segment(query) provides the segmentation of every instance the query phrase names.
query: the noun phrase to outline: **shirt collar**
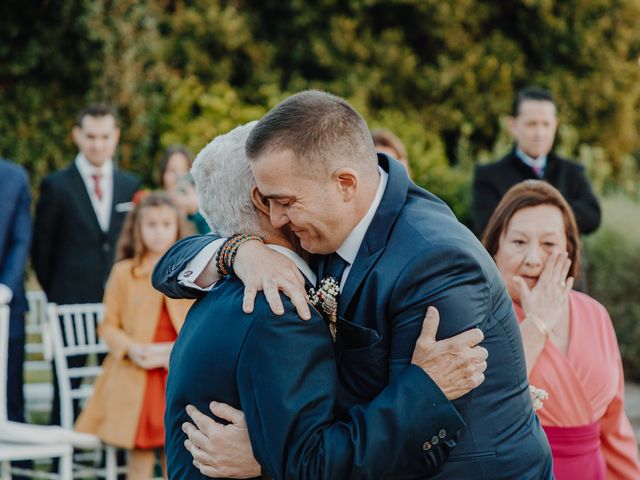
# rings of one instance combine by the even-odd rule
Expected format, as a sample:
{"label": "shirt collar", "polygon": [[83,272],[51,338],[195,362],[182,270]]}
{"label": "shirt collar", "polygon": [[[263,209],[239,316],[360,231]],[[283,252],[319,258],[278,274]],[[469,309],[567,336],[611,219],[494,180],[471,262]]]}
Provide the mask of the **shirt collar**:
{"label": "shirt collar", "polygon": [[516,150],[516,154],[521,161],[527,165],[532,168],[538,168],[542,170],[546,167],[547,161],[547,155],[541,156],[535,159],[528,155],[518,147]]}
{"label": "shirt collar", "polygon": [[380,176],[378,188],[374,199],[365,215],[347,237],[341,246],[337,249],[336,253],[351,265],[355,260],[363,240],[369,227],[380,204],[385,190],[388,179],[388,174],[378,165]]}
{"label": "shirt collar", "polygon": [[266,246],[286,256],[296,263],[298,268],[306,278],[312,285],[316,285],[316,275],[306,262],[295,252],[285,247],[279,245],[271,244],[266,244]]}
{"label": "shirt collar", "polygon": [[113,171],[113,163],[112,159],[108,159],[101,167],[97,167],[91,164],[82,153],[78,153],[76,160],[76,165],[83,178],[87,178],[95,174],[100,174],[103,178],[107,178],[111,176]]}

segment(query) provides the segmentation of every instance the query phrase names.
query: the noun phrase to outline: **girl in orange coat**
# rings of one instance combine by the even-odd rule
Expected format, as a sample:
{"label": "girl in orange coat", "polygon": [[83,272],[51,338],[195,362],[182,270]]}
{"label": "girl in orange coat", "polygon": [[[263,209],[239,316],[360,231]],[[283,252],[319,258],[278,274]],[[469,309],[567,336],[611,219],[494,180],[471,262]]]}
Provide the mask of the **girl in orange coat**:
{"label": "girl in orange coat", "polygon": [[103,372],[96,381],[94,393],[76,423],[76,430],[95,434],[106,443],[129,450],[128,479],[152,479],[156,451],[164,446],[164,430],[163,425],[166,377],[170,351],[192,301],[170,299],[153,289],[151,282],[152,269],[159,257],[178,239],[188,233],[180,211],[164,193],[153,193],[141,199],[127,217],[119,242],[117,261],[113,268],[104,295],[105,315],[98,331],[110,348],[103,365]]}

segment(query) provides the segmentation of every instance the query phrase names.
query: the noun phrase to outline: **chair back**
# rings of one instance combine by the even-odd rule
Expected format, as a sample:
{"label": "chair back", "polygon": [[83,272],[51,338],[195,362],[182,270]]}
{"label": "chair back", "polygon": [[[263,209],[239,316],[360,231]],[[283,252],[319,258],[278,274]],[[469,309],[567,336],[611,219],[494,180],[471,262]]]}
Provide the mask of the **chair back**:
{"label": "chair back", "polygon": [[[73,400],[83,401],[89,398],[93,391],[93,380],[101,373],[101,367],[98,360],[97,365],[71,368],[69,364],[69,358],[78,355],[105,354],[109,351],[106,343],[97,336],[97,326],[102,320],[104,312],[104,307],[102,303],[58,305],[51,303],[47,305],[47,314],[53,348],[53,353],[60,394],[61,421],[62,427],[73,428],[74,419],[73,410]],[[73,388],[71,378],[81,378],[82,382],[79,387]],[[60,326],[64,324],[64,331]]]}
{"label": "chair back", "polygon": [[7,379],[9,331],[9,317],[10,311],[8,305],[0,305],[0,425],[7,422],[7,402],[6,393]]}

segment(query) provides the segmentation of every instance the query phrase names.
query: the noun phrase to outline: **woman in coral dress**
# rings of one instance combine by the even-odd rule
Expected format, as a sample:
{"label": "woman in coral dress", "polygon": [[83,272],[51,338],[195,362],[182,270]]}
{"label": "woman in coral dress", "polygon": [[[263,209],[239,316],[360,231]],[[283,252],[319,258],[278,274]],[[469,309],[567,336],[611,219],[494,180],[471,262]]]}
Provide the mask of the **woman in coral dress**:
{"label": "woman in coral dress", "polygon": [[624,410],[624,380],[620,354],[611,321],[605,308],[594,299],[582,293],[572,290],[573,280],[578,271],[579,239],[573,212],[561,194],[548,183],[530,180],[520,183],[508,191],[492,216],[483,237],[483,243],[496,262],[510,293],[520,323],[530,384],[545,391],[549,396],[537,412],[552,449],[555,477],[560,480],[640,479],[637,441]]}

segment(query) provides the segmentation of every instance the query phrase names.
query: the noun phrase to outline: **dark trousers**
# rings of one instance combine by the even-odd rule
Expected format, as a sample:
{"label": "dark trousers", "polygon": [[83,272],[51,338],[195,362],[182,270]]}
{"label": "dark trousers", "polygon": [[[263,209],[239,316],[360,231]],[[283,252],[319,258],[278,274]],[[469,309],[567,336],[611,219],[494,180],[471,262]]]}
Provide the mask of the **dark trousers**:
{"label": "dark trousers", "polygon": [[10,336],[9,341],[7,379],[7,409],[8,419],[12,421],[24,423],[24,392],[23,394],[24,378],[23,369],[25,354],[25,336],[20,336],[13,338]]}
{"label": "dark trousers", "polygon": [[[24,369],[23,371],[25,356],[25,336],[21,335],[13,337],[10,334],[8,345],[7,380],[7,415],[9,421],[24,423]],[[28,469],[32,468],[32,461],[20,461],[11,463],[13,467],[23,468]],[[20,480],[28,478],[23,476],[13,475],[14,480]]]}

